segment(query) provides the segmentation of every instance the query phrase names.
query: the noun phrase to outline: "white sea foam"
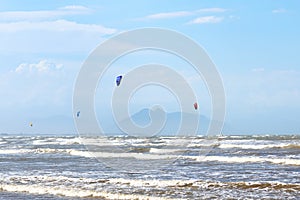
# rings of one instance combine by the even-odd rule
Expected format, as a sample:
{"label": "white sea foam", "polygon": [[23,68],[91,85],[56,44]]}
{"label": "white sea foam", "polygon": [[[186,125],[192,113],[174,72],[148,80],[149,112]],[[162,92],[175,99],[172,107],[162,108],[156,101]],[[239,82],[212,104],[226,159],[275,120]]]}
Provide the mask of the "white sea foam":
{"label": "white sea foam", "polygon": [[86,158],[94,157],[94,155],[88,151],[82,151],[71,149],[67,150],[65,152],[71,155],[75,156],[88,157]]}
{"label": "white sea foam", "polygon": [[44,140],[35,140],[31,143],[34,145],[47,145],[52,144],[56,144],[58,143],[54,141]]}
{"label": "white sea foam", "polygon": [[2,190],[10,192],[24,192],[34,194],[45,194],[58,195],[70,197],[98,197],[108,199],[130,199],[151,200],[166,200],[171,198],[152,197],[152,196],[143,195],[127,194],[121,194],[111,193],[103,191],[97,191],[93,190],[76,188],[68,186],[47,186],[38,184],[24,185],[5,184],[0,184],[0,190]]}
{"label": "white sea foam", "polygon": [[[147,186],[151,187],[170,186],[183,186],[187,181],[174,180],[175,181],[165,181],[153,180],[147,181],[141,180],[119,179],[102,180],[89,178],[77,178],[61,176],[11,176],[5,175],[0,177],[0,190],[12,192],[23,192],[35,194],[46,194],[59,195],[71,197],[98,197],[108,199],[141,199],[166,200],[171,198],[164,198],[152,196],[143,195],[135,194],[127,194],[107,192],[104,186],[114,187],[119,184],[128,186],[128,184],[132,186],[141,187]],[[192,181],[188,181],[190,183]]]}
{"label": "white sea foam", "polygon": [[47,153],[51,154],[55,153],[68,154],[76,156],[89,157],[94,157],[87,151],[81,151],[73,149],[61,149],[43,148],[38,148],[36,149],[7,149],[1,150],[0,148],[0,154],[30,154],[28,153],[35,154],[47,154]]}
{"label": "white sea foam", "polygon": [[146,147],[160,146],[167,147],[171,146],[178,147],[200,147],[215,146],[217,140],[207,140],[200,138],[195,138],[191,137],[191,138],[174,137],[150,138],[124,138],[120,137],[120,138],[101,137],[99,138],[80,138],[81,144],[83,144],[93,146],[130,146],[137,147],[141,146]]}
{"label": "white sea foam", "polygon": [[39,138],[35,138],[32,143],[34,145],[66,145],[81,144],[81,140],[78,138],[47,138],[43,139]]}
{"label": "white sea foam", "polygon": [[205,184],[206,182],[201,181],[193,179],[188,180],[184,180],[176,179],[172,180],[144,179],[127,179],[123,178],[103,179],[82,178],[80,177],[76,178],[72,177],[60,176],[48,176],[44,175],[36,176],[14,176],[4,175],[0,177],[0,182],[6,183],[2,185],[15,185],[15,183],[23,183],[24,185],[29,183],[33,184],[35,183],[39,183],[39,185],[47,184],[48,185],[53,183],[55,186],[60,185],[64,186],[65,183],[71,184],[71,185],[79,187],[87,186],[91,188],[96,188],[100,185],[104,186],[102,187],[113,185],[113,186],[120,185],[124,185],[128,186],[144,188],[149,187],[159,188],[172,187],[178,187],[191,186],[194,184],[200,185],[201,184]]}
{"label": "white sea foam", "polygon": [[206,161],[215,161],[233,163],[242,163],[253,162],[251,163],[260,162],[268,162],[277,164],[290,165],[300,165],[300,160],[298,159],[284,158],[270,158],[266,157],[246,156],[242,157],[244,156],[239,157],[235,156],[231,157],[227,156],[184,156],[168,154],[159,154],[137,153],[122,153],[100,152],[96,152],[92,153],[80,151],[72,150],[74,151],[67,152],[73,155],[75,155],[87,157],[92,157],[94,156],[100,158],[129,158],[131,157],[142,160],[153,160],[158,159],[156,160],[171,159],[175,159],[179,158],[196,160],[201,162]]}
{"label": "white sea foam", "polygon": [[149,179],[151,180],[143,179],[127,179],[123,178],[105,179],[96,179],[80,177],[76,178],[72,177],[60,176],[11,176],[5,175],[0,177],[0,190],[15,192],[23,192],[35,194],[46,194],[59,195],[73,197],[97,197],[111,199],[167,199],[165,198],[156,197],[151,196],[134,194],[117,194],[109,191],[109,188],[116,188],[131,187],[140,190],[148,190],[152,188],[168,188],[168,190],[177,190],[178,188],[193,187],[206,188],[219,187],[223,187],[249,189],[253,188],[270,189],[284,189],[296,191],[300,189],[300,183],[286,183],[277,181],[261,182],[257,181],[247,182],[229,182],[209,181],[205,181],[193,179],[187,180],[175,179],[169,180]]}
{"label": "white sea foam", "polygon": [[175,149],[159,148],[151,148],[149,151],[149,153],[160,154],[173,153],[182,152],[186,150],[184,149]]}
{"label": "white sea foam", "polygon": [[151,148],[150,151],[152,153],[145,153],[123,152],[118,153],[110,152],[95,152],[83,151],[72,149],[61,149],[41,148],[36,149],[12,149],[0,150],[0,154],[26,154],[30,153],[39,154],[46,154],[48,153],[53,154],[57,153],[90,158],[92,157],[103,158],[133,158],[141,160],[155,160],[176,159],[181,158],[186,159],[190,159],[195,160],[200,162],[213,161],[232,163],[245,163],[249,162],[254,163],[264,162],[268,162],[276,164],[291,165],[300,165],[300,159],[290,158],[292,157],[286,158],[278,158],[250,156],[238,156],[240,157],[234,156],[182,156],[174,154],[167,154],[175,152],[182,150],[180,149],[159,149]]}
{"label": "white sea foam", "polygon": [[46,182],[50,183],[51,182],[75,182],[73,183],[82,182],[90,182],[94,179],[88,178],[78,178],[62,176],[55,176],[45,175],[27,176],[16,175],[12,176],[7,174],[1,174],[1,179],[0,177],[1,182],[13,183],[14,181],[17,182],[22,182],[27,183],[32,182],[40,182],[38,183]]}
{"label": "white sea foam", "polygon": [[81,138],[82,144],[96,146],[131,146],[136,147],[143,146],[147,147],[148,146],[172,146],[176,145],[181,146],[185,144],[188,144],[186,140],[172,139],[174,140],[168,139],[169,140],[162,139],[158,140],[149,138],[149,139],[136,138],[132,139],[122,138],[107,138],[103,137],[105,138]]}
{"label": "white sea foam", "polygon": [[129,185],[135,187],[155,187],[159,188],[172,187],[181,187],[189,185],[192,185],[198,181],[196,180],[156,180],[158,179],[151,180],[133,179],[126,179],[121,178],[117,179],[111,179],[107,182],[114,184],[122,184]]}
{"label": "white sea foam", "polygon": [[80,143],[85,145],[98,146],[111,146],[126,145],[126,144],[124,140],[120,140],[117,138],[116,138],[113,140],[109,138],[79,138]]}
{"label": "white sea foam", "polygon": [[56,141],[61,145],[71,145],[76,144],[80,144],[83,142],[79,139],[81,138],[57,138]]}
{"label": "white sea foam", "polygon": [[207,161],[215,161],[231,163],[245,163],[250,162],[254,163],[258,162],[268,162],[277,164],[290,165],[300,165],[300,160],[298,159],[279,158],[272,158],[260,157],[250,156],[252,157],[244,156],[239,157],[235,156],[231,157],[227,156],[207,156],[203,158],[204,157],[193,157],[189,156],[188,158],[193,159],[193,158],[200,162]]}
{"label": "white sea foam", "polygon": [[102,152],[92,152],[91,154],[98,158],[133,158],[143,160],[157,160],[172,159],[176,158],[179,156],[173,155],[162,155],[156,154],[138,153],[120,153]]}
{"label": "white sea foam", "polygon": [[26,153],[26,150],[28,152],[31,150],[27,150],[13,149],[0,149],[0,154],[15,154]]}
{"label": "white sea foam", "polygon": [[223,149],[231,148],[248,149],[259,149],[276,148],[294,148],[298,146],[298,148],[300,148],[300,144],[283,143],[279,144],[246,144],[237,144],[223,143],[218,146],[218,148],[225,148]]}
{"label": "white sea foam", "polygon": [[204,143],[200,144],[202,143],[194,144],[192,143],[187,145],[187,147],[192,148],[213,148],[218,146],[220,144],[217,142],[211,142],[209,143]]}
{"label": "white sea foam", "polygon": [[154,160],[169,159],[173,159],[178,157],[175,155],[163,155],[155,154],[139,153],[125,152],[121,153],[111,152],[101,152],[85,151],[81,151],[70,149],[72,150],[65,150],[64,152],[75,156],[88,157],[88,158],[92,157],[101,158],[134,158],[142,160]]}

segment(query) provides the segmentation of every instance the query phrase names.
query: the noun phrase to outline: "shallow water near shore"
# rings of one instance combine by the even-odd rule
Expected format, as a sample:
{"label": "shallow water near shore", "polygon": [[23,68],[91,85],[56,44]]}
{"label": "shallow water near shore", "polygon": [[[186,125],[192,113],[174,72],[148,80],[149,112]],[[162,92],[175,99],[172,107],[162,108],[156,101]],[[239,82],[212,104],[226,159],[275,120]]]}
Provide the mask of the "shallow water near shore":
{"label": "shallow water near shore", "polygon": [[[181,145],[186,138],[166,137],[144,138],[116,137],[100,138],[97,142],[97,153],[89,152],[79,137],[71,136],[20,136],[0,135],[0,199],[151,199],[261,199],[297,199],[300,195],[300,136],[223,136],[215,143],[207,143],[204,137],[195,137],[186,145]],[[125,170],[111,165],[111,158],[120,166],[132,167],[132,170]],[[170,159],[172,162],[159,166],[146,166],[152,163],[163,163],[160,161]],[[134,168],[133,161],[138,161],[139,165],[144,165],[146,170]],[[207,155],[198,155],[203,149],[207,149],[210,144],[211,146]],[[115,148],[122,148],[122,152],[112,153]]]}

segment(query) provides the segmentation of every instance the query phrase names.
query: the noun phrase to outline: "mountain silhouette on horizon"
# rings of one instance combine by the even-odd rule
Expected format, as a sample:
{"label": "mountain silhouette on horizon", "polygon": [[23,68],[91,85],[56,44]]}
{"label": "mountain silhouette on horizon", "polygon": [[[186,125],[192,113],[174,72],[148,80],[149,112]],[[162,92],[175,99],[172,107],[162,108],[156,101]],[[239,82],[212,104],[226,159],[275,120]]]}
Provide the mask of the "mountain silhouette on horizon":
{"label": "mountain silhouette on horizon", "polygon": [[[166,119],[165,124],[163,128],[160,132],[159,135],[175,135],[179,129],[180,127],[181,122],[181,118],[186,118],[187,122],[191,121],[193,124],[193,120],[196,116],[198,111],[195,111],[195,113],[190,113],[174,112],[166,113]],[[129,118],[122,121],[121,124],[125,123],[129,123],[133,122],[137,125],[141,127],[146,127],[146,126],[151,124],[151,119],[150,114],[151,110],[145,108],[135,113]],[[200,115],[199,118],[198,126],[197,135],[201,134],[205,134],[208,129],[210,121],[210,119],[203,115]],[[181,134],[189,134],[195,131],[191,129],[193,128],[188,128]],[[191,123],[191,125],[187,127],[193,127]],[[155,118],[152,120],[156,120]]]}

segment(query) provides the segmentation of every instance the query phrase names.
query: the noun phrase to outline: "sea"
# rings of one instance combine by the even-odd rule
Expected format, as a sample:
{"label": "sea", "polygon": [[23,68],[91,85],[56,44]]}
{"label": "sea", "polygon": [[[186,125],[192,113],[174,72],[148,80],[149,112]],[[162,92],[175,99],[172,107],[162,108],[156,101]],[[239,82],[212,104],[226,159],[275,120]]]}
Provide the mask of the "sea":
{"label": "sea", "polygon": [[174,199],[300,199],[300,135],[240,135],[222,136],[215,138],[208,138],[203,136],[193,137],[162,137],[140,138],[119,136],[81,138],[75,135],[58,136],[54,135],[18,135],[0,134],[0,199],[7,200],[29,199],[66,200],[119,199],[159,199],[163,200]]}

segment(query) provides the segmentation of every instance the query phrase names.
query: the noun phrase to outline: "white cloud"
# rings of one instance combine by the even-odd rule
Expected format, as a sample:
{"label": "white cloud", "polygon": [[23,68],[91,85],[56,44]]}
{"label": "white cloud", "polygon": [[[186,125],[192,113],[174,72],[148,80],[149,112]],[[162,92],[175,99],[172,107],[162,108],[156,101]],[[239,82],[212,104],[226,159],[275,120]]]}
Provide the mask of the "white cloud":
{"label": "white cloud", "polygon": [[76,22],[64,20],[58,20],[54,21],[32,22],[25,21],[17,22],[4,23],[0,23],[0,32],[8,32],[29,31],[57,31],[61,32],[66,31],[72,31],[91,32],[95,32],[101,34],[112,34],[116,32],[116,30],[111,28],[107,28],[100,25],[94,24],[81,24]]}
{"label": "white cloud", "polygon": [[90,9],[84,6],[78,5],[67,5],[69,6],[60,7],[59,10],[63,10],[78,11],[88,11],[89,13]]}
{"label": "white cloud", "polygon": [[[100,25],[84,24],[62,20],[51,22],[44,22],[16,23],[13,25],[8,26],[0,24],[0,53],[8,54],[15,54],[19,55],[26,54],[47,54],[51,53],[58,54],[66,53],[74,56],[74,53],[81,56],[86,55],[108,36],[118,31],[117,30],[104,27]],[[23,25],[20,27],[17,25]],[[83,59],[84,57],[79,58]]]}
{"label": "white cloud", "polygon": [[159,19],[174,18],[179,17],[188,16],[193,14],[193,12],[185,11],[177,11],[179,12],[174,12],[160,13],[149,15],[144,18],[149,19]]}
{"label": "white cloud", "polygon": [[28,64],[24,63],[20,64],[15,70],[15,72],[20,73],[26,70]]}
{"label": "white cloud", "polygon": [[197,24],[212,23],[217,23],[222,22],[224,18],[223,17],[211,16],[205,16],[203,17],[199,17],[189,22],[188,24]]}
{"label": "white cloud", "polygon": [[204,8],[202,9],[190,11],[184,11],[168,12],[158,13],[146,16],[147,17],[141,18],[144,19],[166,19],[173,18],[184,17],[194,15],[201,13],[218,13],[227,11],[227,9],[221,8]]}
{"label": "white cloud", "polygon": [[28,62],[22,63],[13,70],[3,74],[0,74],[0,97],[1,108],[9,108],[13,112],[19,109],[36,108],[38,111],[41,105],[46,113],[57,112],[61,112],[60,109],[65,110],[69,105],[72,93],[72,89],[74,81],[74,73],[68,63],[62,61],[63,65],[58,61],[52,61],[48,59],[43,59],[36,62]]}
{"label": "white cloud", "polygon": [[64,66],[61,64],[56,64],[45,59],[43,60],[41,60],[37,63],[27,64],[29,63],[23,63],[18,66],[15,70],[15,72],[19,73],[26,72],[33,72],[44,73],[58,70],[62,68]]}
{"label": "white cloud", "polygon": [[92,12],[89,8],[83,6],[77,5],[71,5],[73,6],[68,6],[62,7],[54,10],[50,10],[30,11],[18,11],[0,12],[0,21],[36,21],[53,19],[57,19],[66,16],[77,15],[88,14]]}
{"label": "white cloud", "polygon": [[226,12],[227,10],[228,9],[220,8],[203,8],[205,9],[201,9],[197,10],[198,14],[200,11],[201,13],[204,12],[215,13]]}
{"label": "white cloud", "polygon": [[82,23],[65,19],[68,16],[87,14],[92,13],[92,10],[86,7],[78,5],[68,5],[70,6],[61,7],[54,10],[28,11],[0,12],[0,52],[10,52],[17,53],[24,52],[28,53],[31,52],[38,53],[53,52],[57,53],[66,52],[87,52],[102,40],[104,36],[116,33],[116,29],[105,27],[99,24],[94,24]]}
{"label": "white cloud", "polygon": [[277,14],[281,13],[285,13],[288,11],[285,9],[276,9],[272,10],[272,13]]}

